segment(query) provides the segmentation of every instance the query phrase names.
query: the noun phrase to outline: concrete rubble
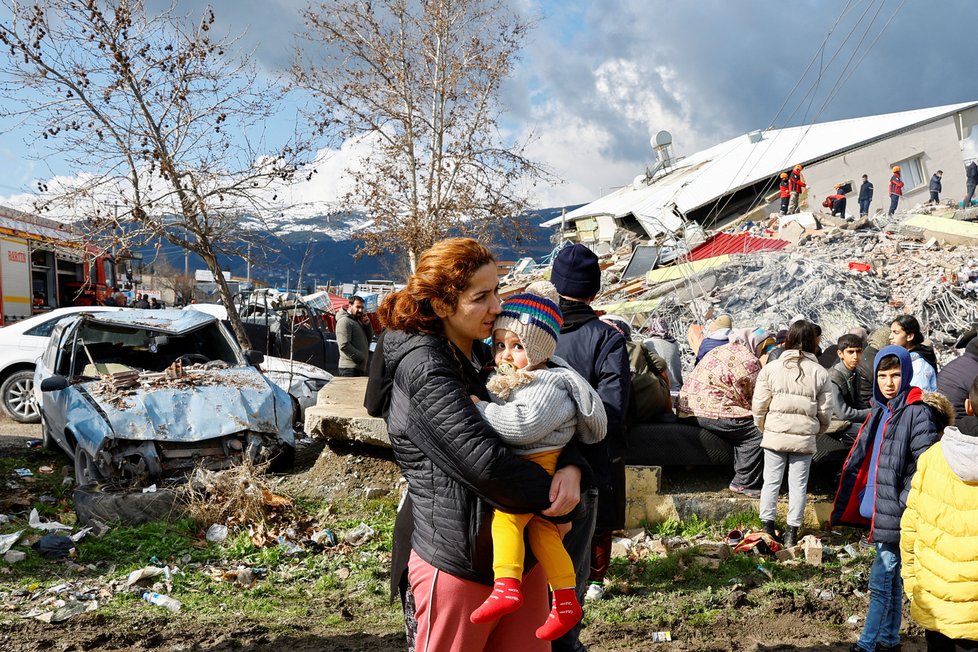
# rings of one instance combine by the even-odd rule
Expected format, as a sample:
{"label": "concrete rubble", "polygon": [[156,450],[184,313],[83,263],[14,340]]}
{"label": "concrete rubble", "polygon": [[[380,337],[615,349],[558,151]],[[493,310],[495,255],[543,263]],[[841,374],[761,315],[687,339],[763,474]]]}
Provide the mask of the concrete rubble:
{"label": "concrete rubble", "polygon": [[[624,317],[639,334],[654,316],[665,319],[680,342],[692,324],[706,326],[715,314],[730,313],[736,326],[760,326],[776,331],[787,327],[792,316],[800,314],[820,325],[827,343],[859,324],[872,330],[901,314],[916,315],[943,363],[956,356],[953,345],[957,337],[978,320],[978,223],[978,209],[920,205],[888,219],[885,215],[856,219],[811,212],[788,216],[770,215],[763,223],[742,222],[730,224],[723,232],[789,241],[781,251],[754,251],[756,244],[746,253],[728,253],[707,258],[689,262],[685,256],[656,267],[640,278],[620,278],[636,247],[656,244],[635,238],[616,238],[617,248],[601,258],[604,289],[594,302],[595,308]],[[525,273],[505,276],[501,296],[510,296],[548,273],[546,265],[524,265]]]}

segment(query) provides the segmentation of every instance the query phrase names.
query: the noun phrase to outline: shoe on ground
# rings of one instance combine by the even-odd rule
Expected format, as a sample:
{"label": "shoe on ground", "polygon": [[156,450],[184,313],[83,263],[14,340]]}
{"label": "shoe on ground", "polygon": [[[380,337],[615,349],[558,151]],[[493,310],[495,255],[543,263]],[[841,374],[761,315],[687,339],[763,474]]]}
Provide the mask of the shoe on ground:
{"label": "shoe on ground", "polygon": [[761,492],[760,489],[744,487],[734,484],[730,484],[728,488],[732,492],[740,494],[748,498],[755,499],[760,499]]}
{"label": "shoe on ground", "polygon": [[585,595],[585,601],[597,601],[603,599],[605,592],[603,584],[591,583],[589,585]]}

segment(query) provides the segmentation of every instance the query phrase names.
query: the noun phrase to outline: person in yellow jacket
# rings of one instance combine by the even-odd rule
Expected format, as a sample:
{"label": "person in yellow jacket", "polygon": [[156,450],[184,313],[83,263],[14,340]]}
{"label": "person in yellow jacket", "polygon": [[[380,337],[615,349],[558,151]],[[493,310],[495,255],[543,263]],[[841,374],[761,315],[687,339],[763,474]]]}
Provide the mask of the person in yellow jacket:
{"label": "person in yellow jacket", "polygon": [[972,384],[965,405],[967,415],[955,426],[946,428],[941,440],[920,456],[901,523],[901,549],[904,589],[911,602],[911,616],[924,628],[928,651],[978,650],[978,518],[974,518],[978,510],[978,419],[973,411],[978,405],[978,377]]}

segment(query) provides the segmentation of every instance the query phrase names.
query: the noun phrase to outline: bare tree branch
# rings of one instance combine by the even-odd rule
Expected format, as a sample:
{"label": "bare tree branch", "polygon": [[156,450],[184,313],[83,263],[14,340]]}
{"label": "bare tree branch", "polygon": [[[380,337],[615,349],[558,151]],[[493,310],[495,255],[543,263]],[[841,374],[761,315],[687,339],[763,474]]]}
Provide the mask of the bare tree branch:
{"label": "bare tree branch", "polygon": [[348,210],[365,210],[373,224],[355,235],[361,240],[360,254],[405,251],[413,263],[414,257],[439,239],[453,233],[469,234],[484,240],[501,236],[516,241],[524,231],[521,216],[530,205],[528,190],[534,181],[554,179],[549,171],[525,156],[526,142],[506,143],[498,131],[500,83],[508,76],[533,22],[509,13],[503,0],[331,0],[310,5],[303,13],[308,30],[302,36],[312,49],[298,49],[292,68],[293,84],[321,99],[312,117],[320,131],[343,138],[360,137],[373,145],[372,151],[348,171],[356,182],[343,199]]}
{"label": "bare tree branch", "polygon": [[176,14],[173,4],[160,14],[148,15],[143,0],[41,0],[29,5],[15,0],[1,0],[10,18],[0,24],[0,42],[10,53],[0,64],[0,96],[6,98],[0,116],[32,125],[52,156],[56,153],[80,173],[69,183],[41,184],[36,210],[62,213],[85,221],[94,232],[111,233],[121,246],[137,246],[159,237],[201,256],[215,277],[237,338],[246,348],[249,344],[218,263],[218,255],[239,253],[243,242],[261,243],[257,227],[264,226],[265,216],[282,208],[274,202],[276,190],[293,180],[309,147],[302,139],[272,148],[252,135],[263,134],[264,123],[274,115],[283,92],[278,83],[262,81],[248,55],[232,57],[237,39],[214,34],[215,14],[206,8],[200,17]]}

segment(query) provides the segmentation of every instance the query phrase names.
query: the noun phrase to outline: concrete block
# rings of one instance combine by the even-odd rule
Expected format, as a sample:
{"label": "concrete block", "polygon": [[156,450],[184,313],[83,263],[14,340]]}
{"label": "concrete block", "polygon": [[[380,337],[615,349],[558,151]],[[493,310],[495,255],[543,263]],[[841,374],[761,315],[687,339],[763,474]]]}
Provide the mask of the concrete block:
{"label": "concrete block", "polygon": [[26,557],[26,553],[20,551],[14,550],[10,550],[5,553],[4,558],[5,561],[10,564],[14,564],[23,561]]}
{"label": "concrete block", "polygon": [[626,528],[635,528],[640,527],[643,521],[659,522],[655,515],[661,484],[661,467],[653,466],[626,466],[625,473],[626,499],[626,515],[625,522]]}
{"label": "concrete block", "polygon": [[317,398],[317,405],[307,408],[305,415],[305,431],[310,437],[360,443],[390,448],[390,442],[384,421],[379,418],[370,417],[363,406],[363,400],[367,378],[352,378],[334,377],[326,386],[321,389]]}

